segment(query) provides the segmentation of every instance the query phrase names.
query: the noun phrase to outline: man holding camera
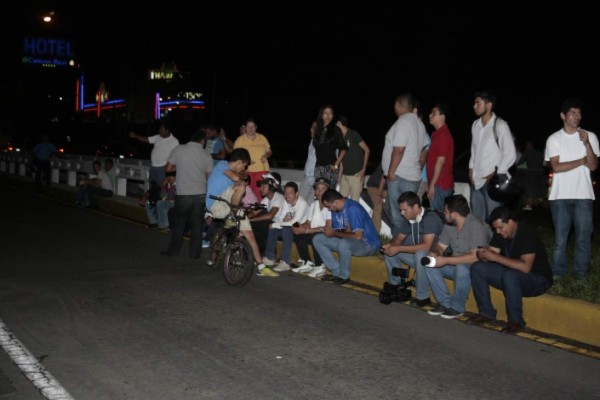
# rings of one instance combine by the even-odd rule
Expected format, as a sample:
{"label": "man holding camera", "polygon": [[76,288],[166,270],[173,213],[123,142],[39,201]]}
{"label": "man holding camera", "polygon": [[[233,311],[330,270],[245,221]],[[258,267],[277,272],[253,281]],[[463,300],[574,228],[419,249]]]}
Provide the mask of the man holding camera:
{"label": "man holding camera", "polygon": [[[464,196],[460,195],[451,195],[444,200],[444,214],[446,221],[438,242],[430,256],[423,258],[422,263],[426,267],[426,274],[438,304],[431,310],[427,312],[431,315],[440,316],[447,319],[455,319],[464,313],[466,301],[471,287],[470,268],[473,263],[477,261],[476,253],[477,249],[488,244],[491,236],[491,232],[484,222],[470,213],[470,208]],[[451,296],[445,282],[444,277],[454,281],[454,291]]]}
{"label": "man holding camera", "polygon": [[506,207],[501,206],[493,210],[490,217],[490,223],[495,231],[489,247],[477,250],[478,261],[471,268],[471,277],[473,289],[479,312],[477,316],[467,322],[473,326],[496,319],[496,312],[491,302],[489,286],[493,286],[503,292],[508,320],[507,326],[500,332],[507,334],[516,333],[524,328],[522,297],[535,297],[544,293],[553,285],[553,277],[543,244],[534,228],[519,222],[517,217]]}
{"label": "man holding camera", "polygon": [[431,303],[429,296],[429,283],[424,266],[421,263],[422,258],[426,256],[433,246],[441,233],[445,223],[436,212],[423,208],[420,199],[416,192],[406,191],[398,198],[398,206],[403,217],[399,232],[389,243],[382,246],[380,251],[384,254],[389,284],[385,286],[392,292],[401,288],[404,278],[408,276],[408,271],[400,267],[404,264],[415,269],[416,283],[416,297],[410,301],[410,305],[416,307],[422,307]]}

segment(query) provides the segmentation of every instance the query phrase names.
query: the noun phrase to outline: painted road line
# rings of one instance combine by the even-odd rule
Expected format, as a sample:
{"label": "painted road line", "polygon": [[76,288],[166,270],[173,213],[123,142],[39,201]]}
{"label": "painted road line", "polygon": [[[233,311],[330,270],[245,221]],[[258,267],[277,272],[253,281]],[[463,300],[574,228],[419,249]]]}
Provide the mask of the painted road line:
{"label": "painted road line", "polygon": [[38,361],[25,347],[8,328],[1,319],[0,322],[0,344],[2,347],[24,374],[41,392],[48,400],[75,400],[61,385]]}

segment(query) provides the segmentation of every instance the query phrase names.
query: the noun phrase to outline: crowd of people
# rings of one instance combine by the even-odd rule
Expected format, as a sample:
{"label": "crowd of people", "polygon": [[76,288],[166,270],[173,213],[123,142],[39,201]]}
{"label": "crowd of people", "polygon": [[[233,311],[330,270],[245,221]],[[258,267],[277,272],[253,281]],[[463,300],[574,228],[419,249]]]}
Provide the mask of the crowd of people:
{"label": "crowd of people", "polygon": [[[592,214],[594,195],[590,173],[597,168],[600,151],[596,134],[580,128],[582,104],[578,99],[567,99],[560,110],[563,128],[548,137],[544,157],[554,174],[548,200],[555,228],[555,243],[550,263],[535,229],[520,221],[517,212],[497,194],[503,190],[501,183],[514,179],[515,166],[540,164],[542,156],[531,149],[518,156],[509,124],[494,113],[496,97],[492,91],[481,91],[474,94],[471,151],[469,163],[470,199],[453,192],[454,139],[447,122],[450,112],[447,105],[438,102],[429,110],[428,121],[434,130],[429,134],[421,117],[420,102],[410,93],[403,93],[395,99],[393,107],[397,118],[385,136],[381,160],[369,180],[365,182],[367,164],[372,154],[361,134],[352,129],[346,116],[335,114],[333,105],[322,106],[312,123],[303,182],[284,182],[279,174],[270,169],[269,160],[273,153],[267,137],[259,132],[256,121],[250,118],[244,122],[236,139],[231,141],[222,129],[207,125],[198,130],[187,144],[180,144],[164,122],[160,123],[157,135],[146,137],[131,133],[130,138],[152,144],[150,180],[160,194],[152,201],[146,196],[149,226],[171,230],[171,241],[162,256],[176,256],[181,252],[184,232],[190,231],[189,258],[199,258],[229,211],[208,196],[220,196],[236,204],[261,202],[266,208],[248,215],[241,223],[240,230],[251,246],[258,277],[275,277],[288,270],[342,285],[350,280],[353,257],[383,256],[388,273],[387,291],[400,290],[406,273],[397,273],[406,267],[415,269],[416,294],[409,303],[416,307],[428,307],[429,314],[451,319],[463,315],[468,295],[472,289],[480,312],[469,323],[478,324],[494,320],[497,314],[490,300],[490,285],[504,292],[508,323],[503,332],[513,333],[525,328],[521,298],[542,295],[559,279],[568,274],[567,243],[571,227],[575,232],[573,276],[584,280],[589,270],[591,254]],[[95,196],[113,195],[104,181],[109,179],[95,162],[97,178],[81,183],[80,201],[94,205]],[[389,211],[392,237],[388,244],[381,244],[382,209]],[[372,215],[359,203],[365,185],[373,206]],[[292,260],[292,247],[295,243],[300,259]],[[452,293],[446,284],[446,278],[455,281]],[[278,241],[283,244],[278,257]]]}

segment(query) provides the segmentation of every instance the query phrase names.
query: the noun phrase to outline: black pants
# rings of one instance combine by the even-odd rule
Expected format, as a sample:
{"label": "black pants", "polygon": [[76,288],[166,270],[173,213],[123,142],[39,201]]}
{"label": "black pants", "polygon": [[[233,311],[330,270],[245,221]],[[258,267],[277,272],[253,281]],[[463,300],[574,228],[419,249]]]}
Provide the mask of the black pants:
{"label": "black pants", "polygon": [[44,160],[34,159],[33,163],[35,168],[35,178],[37,183],[40,184],[43,182],[49,185],[51,180],[51,165],[50,160]]}
{"label": "black pants", "polygon": [[260,252],[264,255],[266,247],[267,239],[269,230],[269,226],[271,223],[271,221],[261,221],[257,222],[251,221],[251,226],[255,236]]}
{"label": "black pants", "polygon": [[[294,235],[294,241],[296,245],[300,258],[305,261],[310,261],[311,259],[308,247],[309,243],[312,247],[312,241],[316,234],[302,234],[300,235]],[[320,256],[313,246],[314,264],[318,266],[324,263],[323,262]]]}
{"label": "black pants", "polygon": [[172,228],[170,244],[168,249],[171,253],[178,254],[181,249],[183,241],[183,237],[186,225],[189,221],[191,228],[191,236],[189,244],[189,257],[194,258],[200,257],[202,250],[202,245],[204,225],[205,199],[205,194],[197,195],[176,195],[174,210],[175,216],[175,224]]}

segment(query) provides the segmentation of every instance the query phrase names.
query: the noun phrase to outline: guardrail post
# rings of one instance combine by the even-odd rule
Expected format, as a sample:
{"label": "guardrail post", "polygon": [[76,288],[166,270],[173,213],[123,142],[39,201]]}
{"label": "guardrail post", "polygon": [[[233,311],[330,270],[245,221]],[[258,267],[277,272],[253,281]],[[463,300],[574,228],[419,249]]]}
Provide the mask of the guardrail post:
{"label": "guardrail post", "polygon": [[9,161],[9,173],[11,174],[15,174],[15,164],[12,160],[10,163]]}
{"label": "guardrail post", "polygon": [[0,161],[0,172],[6,172],[6,162],[7,161],[4,160]]}
{"label": "guardrail post", "polygon": [[71,170],[70,170],[66,172],[68,177],[67,179],[67,183],[68,185],[73,187],[77,186],[77,171]]}
{"label": "guardrail post", "polygon": [[26,165],[21,163],[20,165],[19,163],[19,169],[18,167],[19,172],[19,176],[26,176]]}
{"label": "guardrail post", "polygon": [[117,194],[122,196],[126,196],[127,188],[127,179],[118,177],[120,178],[117,178]]}
{"label": "guardrail post", "polygon": [[51,169],[51,182],[54,183],[59,183],[60,170],[56,168],[52,168],[54,169]]}

